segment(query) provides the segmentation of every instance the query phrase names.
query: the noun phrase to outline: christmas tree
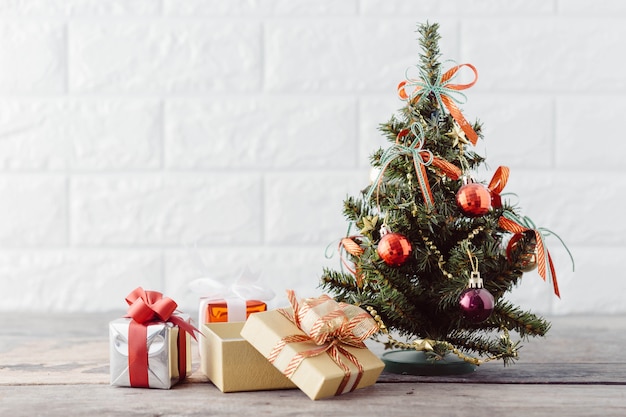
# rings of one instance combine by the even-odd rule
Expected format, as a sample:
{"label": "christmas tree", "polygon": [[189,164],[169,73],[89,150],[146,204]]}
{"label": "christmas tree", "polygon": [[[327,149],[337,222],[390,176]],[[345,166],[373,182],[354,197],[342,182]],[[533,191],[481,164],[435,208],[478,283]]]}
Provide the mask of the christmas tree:
{"label": "christmas tree", "polygon": [[[538,267],[539,275],[552,281],[554,293],[560,296],[551,257],[545,245],[545,237],[554,233],[538,227],[500,196],[509,175],[508,167],[499,167],[488,185],[477,181],[470,175],[486,161],[472,149],[482,135],[480,122],[468,123],[457,106],[465,97],[461,91],[473,86],[478,74],[471,64],[454,65],[444,72],[440,60],[438,24],[419,25],[421,53],[416,77],[409,77],[398,86],[399,95],[407,105],[379,128],[390,141],[389,148],[377,150],[370,158],[375,178],[357,197],[348,197],[344,202],[344,214],[352,227],[340,244],[342,271],[324,268],[322,285],[340,301],[356,304],[368,310],[388,337],[386,347],[425,351],[430,359],[442,358],[451,351],[472,365],[500,358],[506,365],[518,357],[519,342],[511,340],[510,331],[517,332],[522,339],[545,335],[551,325],[545,319],[512,304],[503,297],[516,286],[524,273]],[[459,71],[473,72],[474,81],[467,84],[455,84]]]}

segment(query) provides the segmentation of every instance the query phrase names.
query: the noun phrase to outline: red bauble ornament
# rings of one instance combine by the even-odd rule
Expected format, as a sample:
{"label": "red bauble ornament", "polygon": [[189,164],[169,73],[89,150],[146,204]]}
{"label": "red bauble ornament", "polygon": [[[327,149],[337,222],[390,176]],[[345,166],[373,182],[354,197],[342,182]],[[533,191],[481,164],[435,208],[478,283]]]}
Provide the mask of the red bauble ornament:
{"label": "red bauble ornament", "polygon": [[400,266],[408,259],[412,252],[412,247],[410,242],[404,235],[397,233],[387,233],[389,232],[383,234],[378,245],[377,250],[380,257],[388,266]]}
{"label": "red bauble ornament", "polygon": [[468,217],[478,217],[487,214],[492,206],[492,196],[489,190],[485,185],[478,183],[469,183],[462,186],[457,193],[456,198],[457,204],[461,212]]}
{"label": "red bauble ornament", "polygon": [[490,292],[483,288],[468,288],[462,292],[459,301],[460,306],[464,318],[473,323],[480,323],[488,319],[494,309],[495,301]]}

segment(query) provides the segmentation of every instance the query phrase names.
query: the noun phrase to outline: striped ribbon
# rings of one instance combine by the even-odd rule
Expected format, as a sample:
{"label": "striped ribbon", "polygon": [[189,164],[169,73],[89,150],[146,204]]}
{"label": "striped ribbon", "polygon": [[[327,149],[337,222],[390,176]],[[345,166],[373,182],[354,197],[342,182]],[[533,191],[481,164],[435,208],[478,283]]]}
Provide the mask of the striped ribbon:
{"label": "striped ribbon", "polygon": [[[296,325],[304,333],[291,335],[283,338],[276,344],[268,356],[269,362],[274,363],[287,345],[294,343],[304,343],[312,347],[296,353],[289,361],[286,367],[281,371],[288,377],[292,377],[304,359],[320,355],[326,353],[345,374],[335,394],[339,395],[356,389],[363,374],[364,370],[358,359],[344,347],[349,346],[360,348],[366,348],[364,341],[378,330],[377,324],[367,312],[356,306],[345,303],[338,303],[326,294],[316,298],[297,301],[294,290],[288,290],[287,295],[293,311],[278,309],[281,313]],[[350,363],[357,369],[357,376],[353,378]]]}
{"label": "striped ribbon", "polygon": [[343,254],[344,251],[351,255],[355,257],[360,257],[364,253],[364,249],[354,240],[358,236],[349,236],[341,239],[338,246],[338,250],[341,261],[348,271],[352,273],[355,277],[358,287],[361,288],[362,287],[363,277],[361,272],[356,268],[352,268],[348,263],[345,258]]}
{"label": "striped ribbon", "polygon": [[555,235],[563,245],[569,255],[572,262],[572,266],[574,271],[574,260],[571,253],[561,238],[553,232],[545,228],[539,228],[527,217],[517,217],[513,212],[506,211],[499,219],[499,227],[514,234],[530,231],[534,232],[537,246],[537,262],[538,272],[544,281],[549,277],[551,278],[555,295],[560,298],[560,294],[555,270],[551,256],[544,242],[544,238],[548,235]]}
{"label": "striped ribbon", "polygon": [[498,167],[491,180],[488,186],[492,199],[492,206],[498,208],[502,206],[500,193],[504,188],[508,181],[510,170],[507,166],[503,166]]}
{"label": "striped ribbon", "polygon": [[[434,83],[431,82],[429,78],[421,68],[418,68],[419,74],[419,78],[415,79],[408,76],[408,69],[406,76],[407,80],[400,82],[397,88],[399,96],[404,100],[409,100],[413,103],[418,103],[423,99],[431,94],[435,97],[440,109],[447,108],[450,114],[458,124],[472,144],[476,145],[478,136],[470,124],[465,118],[459,109],[456,104],[461,104],[465,102],[466,96],[459,91],[470,88],[476,83],[478,76],[476,68],[470,64],[460,64],[453,67],[444,73],[439,72]],[[456,76],[458,71],[464,67],[471,69],[474,74],[474,80],[467,84],[452,84],[451,82]],[[408,94],[405,87],[413,87],[413,91]]]}
{"label": "striped ribbon", "polygon": [[[424,133],[422,127],[418,122],[414,122],[411,126],[410,130],[404,128],[397,136],[396,143],[384,151],[380,159],[381,168],[373,184],[366,195],[365,201],[369,201],[375,189],[378,196],[380,186],[385,170],[393,160],[403,155],[407,155],[412,157],[416,175],[422,194],[424,202],[429,209],[434,209],[434,201],[427,175],[425,167],[431,165],[435,166],[441,170],[451,179],[456,180],[460,177],[461,173],[460,169],[451,163],[433,155],[431,151],[422,149],[424,142]],[[400,139],[408,135],[409,133],[413,134],[415,138],[409,147],[400,143]]]}

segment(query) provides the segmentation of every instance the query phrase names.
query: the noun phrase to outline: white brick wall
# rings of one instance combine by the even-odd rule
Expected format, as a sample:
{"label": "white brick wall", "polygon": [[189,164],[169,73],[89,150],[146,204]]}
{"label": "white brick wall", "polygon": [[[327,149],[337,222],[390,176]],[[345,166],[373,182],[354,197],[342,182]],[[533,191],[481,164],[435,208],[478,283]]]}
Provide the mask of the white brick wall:
{"label": "white brick wall", "polygon": [[[124,295],[138,285],[167,292],[186,309],[194,310],[196,296],[187,290],[187,283],[207,271],[219,279],[233,279],[245,264],[262,273],[263,280],[281,295],[286,287],[314,296],[323,265],[338,266],[338,259],[325,259],[325,248],[346,232],[342,214],[342,199],[368,184],[368,154],[383,142],[376,128],[401,106],[394,90],[408,66],[417,62],[416,24],[427,20],[441,23],[443,58],[474,63],[480,74],[478,84],[467,92],[466,116],[484,121],[486,140],[478,145],[492,169],[503,163],[513,168],[507,191],[517,193],[524,213],[563,236],[577,259],[577,272],[572,274],[566,253],[555,239],[549,242],[557,264],[564,299],[557,301],[536,273],[527,275],[510,298],[537,312],[556,314],[625,313],[626,284],[620,262],[626,249],[626,227],[620,219],[626,193],[626,175],[621,170],[626,147],[620,122],[626,109],[623,45],[626,41],[626,3],[620,0],[420,0],[0,0],[0,278],[1,310],[44,311],[98,311],[123,308]],[[204,268],[190,255],[195,244],[204,258]]]}

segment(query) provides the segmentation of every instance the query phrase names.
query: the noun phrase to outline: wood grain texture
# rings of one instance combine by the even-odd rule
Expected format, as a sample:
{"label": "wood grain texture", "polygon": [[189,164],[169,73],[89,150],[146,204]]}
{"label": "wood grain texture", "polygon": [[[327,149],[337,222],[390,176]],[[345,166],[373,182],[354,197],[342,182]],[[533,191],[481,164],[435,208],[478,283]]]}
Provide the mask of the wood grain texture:
{"label": "wood grain texture", "polygon": [[[626,318],[622,316],[588,317],[558,317],[552,319],[553,327],[546,339],[525,341],[518,364],[504,368],[501,363],[489,363],[481,366],[472,374],[442,377],[419,377],[382,373],[376,385],[350,394],[314,402],[298,390],[271,391],[223,394],[200,373],[197,352],[194,345],[194,371],[189,379],[168,391],[109,387],[108,348],[108,321],[118,317],[119,313],[88,315],[21,315],[0,313],[0,415],[23,416],[43,415],[54,416],[80,415],[119,416],[153,415],[172,416],[241,415],[252,410],[258,415],[300,416],[305,415],[416,415],[428,412],[429,417],[505,414],[531,416],[621,416],[626,415],[626,361],[622,352],[626,339]],[[383,353],[380,344],[370,344],[375,353]]]}
{"label": "wood grain texture", "polygon": [[414,416],[424,414],[435,416],[509,415],[530,417],[535,416],[608,416],[623,417],[626,410],[623,386],[598,386],[591,389],[587,386],[553,385],[548,388],[542,385],[520,385],[409,383],[379,384],[345,395],[311,402],[300,390],[224,394],[211,384],[183,383],[170,390],[154,390],[113,387],[101,385],[0,386],[0,414],[12,417],[41,415],[54,416],[82,415],[113,416],[208,416],[239,416],[247,414],[281,416],[354,416],[358,415],[373,416]]}

